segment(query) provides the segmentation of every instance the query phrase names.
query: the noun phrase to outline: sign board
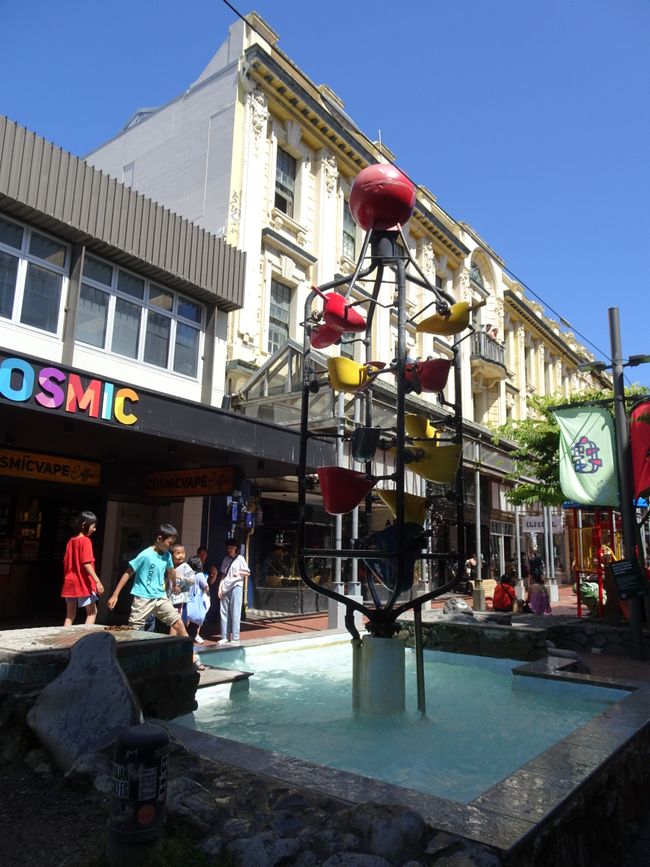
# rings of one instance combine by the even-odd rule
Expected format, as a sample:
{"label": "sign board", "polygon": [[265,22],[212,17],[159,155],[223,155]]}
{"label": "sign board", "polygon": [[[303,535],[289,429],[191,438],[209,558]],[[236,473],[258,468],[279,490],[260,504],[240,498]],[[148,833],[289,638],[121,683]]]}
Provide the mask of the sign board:
{"label": "sign board", "polygon": [[609,577],[615,581],[621,599],[626,599],[646,595],[650,586],[638,562],[630,560],[623,560],[610,563],[605,567]]}
{"label": "sign board", "polygon": [[[545,525],[544,517],[540,515],[533,516],[525,514],[522,518],[522,532],[539,533],[543,533]],[[561,515],[552,515],[551,520],[553,533],[561,533],[563,528]]]}
{"label": "sign board", "polygon": [[6,449],[0,449],[0,475],[51,481],[61,483],[91,486],[96,486],[100,485],[101,467],[99,463],[48,455],[44,454]]}
{"label": "sign board", "polygon": [[184,497],[218,495],[232,495],[235,475],[233,466],[165,471],[146,474],[144,482],[144,492],[146,497]]}

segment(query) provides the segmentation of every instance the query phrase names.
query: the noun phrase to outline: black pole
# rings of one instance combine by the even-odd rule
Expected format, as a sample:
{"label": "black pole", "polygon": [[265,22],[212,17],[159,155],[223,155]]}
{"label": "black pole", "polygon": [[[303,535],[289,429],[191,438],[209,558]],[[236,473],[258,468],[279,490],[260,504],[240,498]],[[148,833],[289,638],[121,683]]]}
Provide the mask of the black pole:
{"label": "black pole", "polygon": [[[624,559],[633,561],[637,559],[636,543],[637,539],[637,531],[633,500],[632,471],[627,419],[625,408],[624,367],[623,362],[618,308],[614,307],[608,309],[612,365],[614,402],[614,410],[618,461]],[[629,600],[630,625],[632,658],[643,659],[642,613],[642,598],[632,596]]]}

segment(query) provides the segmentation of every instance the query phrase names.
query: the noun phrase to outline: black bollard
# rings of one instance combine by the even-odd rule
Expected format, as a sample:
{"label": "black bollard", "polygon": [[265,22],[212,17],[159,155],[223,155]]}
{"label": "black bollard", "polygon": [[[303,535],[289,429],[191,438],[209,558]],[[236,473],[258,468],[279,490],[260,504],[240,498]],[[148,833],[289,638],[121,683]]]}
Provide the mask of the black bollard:
{"label": "black bollard", "polygon": [[149,849],[155,847],[162,835],[166,818],[167,764],[169,737],[166,729],[147,723],[124,729],[116,741],[113,765],[113,788],[111,800],[111,813],[107,826],[107,845],[106,856],[109,867],[124,867],[129,864],[139,862]]}

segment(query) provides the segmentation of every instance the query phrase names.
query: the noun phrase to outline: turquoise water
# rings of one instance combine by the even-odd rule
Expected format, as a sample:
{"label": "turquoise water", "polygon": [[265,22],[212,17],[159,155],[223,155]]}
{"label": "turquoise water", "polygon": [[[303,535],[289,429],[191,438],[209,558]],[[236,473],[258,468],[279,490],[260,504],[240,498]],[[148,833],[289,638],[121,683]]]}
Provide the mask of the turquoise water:
{"label": "turquoise water", "polygon": [[516,661],[425,651],[427,715],[423,719],[417,712],[414,654],[406,650],[407,712],[385,718],[356,715],[351,708],[352,649],[348,640],[312,639],[201,654],[205,663],[252,672],[249,692],[230,697],[229,687],[213,687],[197,691],[198,711],[175,721],[193,728],[295,757],[461,802],[468,802],[626,695],[620,691],[511,675]]}

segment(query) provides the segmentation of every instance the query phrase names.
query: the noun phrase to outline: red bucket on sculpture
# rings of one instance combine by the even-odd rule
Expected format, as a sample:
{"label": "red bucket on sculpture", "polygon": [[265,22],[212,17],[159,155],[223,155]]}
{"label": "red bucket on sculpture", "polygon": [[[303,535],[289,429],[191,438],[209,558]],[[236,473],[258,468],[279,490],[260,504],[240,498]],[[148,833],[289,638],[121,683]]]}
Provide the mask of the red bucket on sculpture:
{"label": "red bucket on sculpture", "polygon": [[420,363],[418,372],[422,391],[437,393],[443,391],[446,386],[451,366],[451,360],[445,359],[434,359],[425,361]]}
{"label": "red bucket on sculpture", "polygon": [[336,466],[318,468],[317,472],[320,484],[324,507],[326,512],[333,515],[344,514],[353,510],[373,488],[376,483],[372,479],[368,479],[364,473]]}
{"label": "red bucket on sculpture", "polygon": [[345,297],[335,292],[331,292],[324,296],[324,304],[323,317],[326,323],[329,327],[338,329],[342,332],[347,331],[358,333],[365,331],[366,327],[366,321],[347,301]]}
{"label": "red bucket on sculpture", "polygon": [[326,348],[335,344],[342,336],[342,332],[339,328],[334,328],[325,324],[321,324],[312,328],[309,339],[312,347],[316,349]]}

